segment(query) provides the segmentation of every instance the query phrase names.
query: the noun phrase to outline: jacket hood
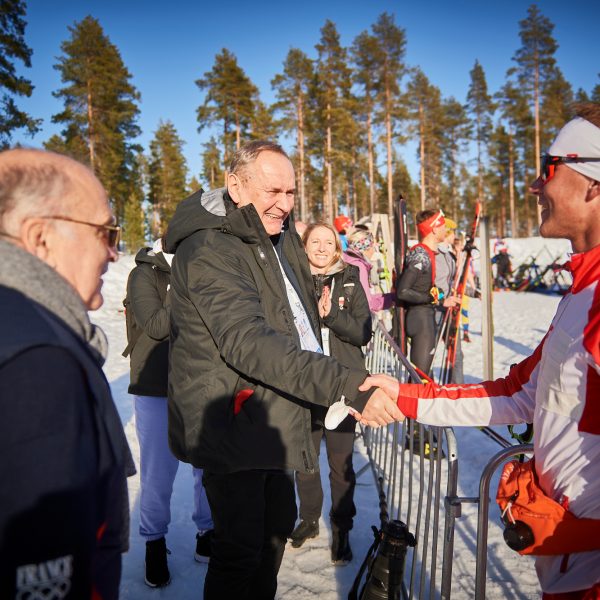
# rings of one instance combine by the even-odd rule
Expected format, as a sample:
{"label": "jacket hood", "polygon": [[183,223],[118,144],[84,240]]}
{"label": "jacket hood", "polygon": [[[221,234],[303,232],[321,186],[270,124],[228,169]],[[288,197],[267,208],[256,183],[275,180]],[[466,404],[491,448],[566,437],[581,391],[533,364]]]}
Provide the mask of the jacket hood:
{"label": "jacket hood", "polygon": [[169,265],[162,252],[157,253],[151,248],[146,247],[139,250],[135,258],[136,265],[140,265],[146,263],[151,265],[160,270],[170,273],[171,270]]}
{"label": "jacket hood", "polygon": [[[214,229],[232,234],[248,243],[258,243],[269,239],[255,207],[251,204],[245,206],[238,209],[225,188],[219,188],[206,193],[200,189],[180,203],[177,208],[175,214],[168,227],[165,250],[170,253],[174,253],[181,242],[198,231]],[[295,228],[291,215],[285,223],[285,228],[295,232]]]}
{"label": "jacket hood", "polygon": [[227,211],[227,200],[232,206],[228,209],[232,211],[235,206],[226,193],[225,187],[206,193],[200,189],[179,203],[172,219],[169,224],[165,240],[165,250],[170,253],[174,253],[181,242],[198,231],[209,229],[220,229]]}

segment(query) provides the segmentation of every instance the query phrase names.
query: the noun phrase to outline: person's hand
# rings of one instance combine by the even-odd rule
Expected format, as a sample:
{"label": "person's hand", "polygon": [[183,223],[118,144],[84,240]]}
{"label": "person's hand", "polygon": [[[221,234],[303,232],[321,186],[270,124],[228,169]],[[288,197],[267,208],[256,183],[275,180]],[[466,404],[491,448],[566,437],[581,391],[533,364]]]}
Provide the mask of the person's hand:
{"label": "person's hand", "polygon": [[382,389],[376,389],[367,402],[361,414],[356,412],[355,417],[361,424],[375,428],[387,425],[396,421],[402,421],[404,416],[398,408],[396,402],[391,399]]}
{"label": "person's hand", "polygon": [[461,299],[455,296],[449,296],[445,298],[443,302],[443,306],[447,308],[451,308],[457,306],[461,304]]}
{"label": "person's hand", "polygon": [[325,286],[318,304],[319,314],[320,317],[323,318],[329,315],[331,308],[331,291],[329,287]]}
{"label": "person's hand", "polygon": [[382,389],[395,404],[399,395],[400,383],[396,378],[385,374],[376,374],[368,376],[365,380],[359,387],[359,391],[366,391],[374,386]]}

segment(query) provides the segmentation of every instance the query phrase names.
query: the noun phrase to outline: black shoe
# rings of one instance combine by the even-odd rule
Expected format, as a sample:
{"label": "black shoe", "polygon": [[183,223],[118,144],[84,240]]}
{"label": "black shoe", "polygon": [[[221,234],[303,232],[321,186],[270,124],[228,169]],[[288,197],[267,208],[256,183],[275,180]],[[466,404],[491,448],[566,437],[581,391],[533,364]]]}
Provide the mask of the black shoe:
{"label": "black shoe", "polygon": [[306,540],[314,538],[319,535],[319,526],[317,521],[301,521],[299,525],[294,530],[290,536],[291,544],[292,548],[298,548],[302,546]]}
{"label": "black shoe", "polygon": [[197,533],[196,538],[196,548],[194,557],[197,562],[208,563],[211,555],[211,541],[213,534],[213,530],[206,530],[203,534]]}
{"label": "black shoe", "polygon": [[334,566],[344,566],[351,562],[353,557],[351,548],[349,542],[349,533],[344,531],[334,531],[331,550],[331,559]]}
{"label": "black shoe", "polygon": [[168,585],[171,580],[167,562],[167,554],[170,553],[166,546],[165,537],[155,540],[146,542],[145,567],[145,583],[151,587],[162,587]]}

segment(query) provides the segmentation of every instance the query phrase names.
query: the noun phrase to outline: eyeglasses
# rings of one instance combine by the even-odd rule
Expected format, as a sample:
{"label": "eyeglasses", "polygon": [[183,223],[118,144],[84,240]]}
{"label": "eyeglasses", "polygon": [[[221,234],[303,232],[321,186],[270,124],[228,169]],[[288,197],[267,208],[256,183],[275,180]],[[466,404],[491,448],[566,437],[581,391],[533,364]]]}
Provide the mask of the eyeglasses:
{"label": "eyeglasses", "polygon": [[51,215],[49,216],[42,216],[38,218],[58,220],[80,224],[86,225],[103,231],[108,246],[115,249],[119,244],[121,233],[121,227],[116,225],[100,224],[83,221],[64,216]]}
{"label": "eyeglasses", "polygon": [[600,157],[580,157],[575,154],[570,154],[566,156],[555,156],[547,154],[542,155],[541,174],[542,181],[546,183],[554,176],[557,165],[561,164],[583,162],[600,162]]}

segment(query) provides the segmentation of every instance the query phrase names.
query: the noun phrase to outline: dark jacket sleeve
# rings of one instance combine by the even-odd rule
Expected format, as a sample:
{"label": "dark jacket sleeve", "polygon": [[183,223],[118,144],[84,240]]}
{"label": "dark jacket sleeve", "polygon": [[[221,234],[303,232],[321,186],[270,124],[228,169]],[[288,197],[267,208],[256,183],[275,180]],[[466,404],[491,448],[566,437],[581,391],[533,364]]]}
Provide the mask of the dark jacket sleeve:
{"label": "dark jacket sleeve", "polygon": [[[233,250],[229,252],[218,251],[209,243],[198,249],[188,268],[188,287],[190,299],[207,327],[224,361],[238,372],[267,386],[308,402],[327,406],[336,401],[343,395],[352,402],[359,396],[357,389],[367,376],[366,370],[350,369],[343,366],[335,359],[313,352],[301,350],[293,338],[274,330],[266,321],[259,291],[243,259]],[[284,294],[283,290],[266,290],[261,293]]]}
{"label": "dark jacket sleeve", "polygon": [[336,302],[332,300],[331,312],[323,319],[323,323],[333,331],[339,339],[358,347],[362,347],[370,340],[372,333],[372,323],[371,314],[367,298],[363,288],[358,277],[355,283],[350,306],[341,310]]}
{"label": "dark jacket sleeve", "polygon": [[137,266],[132,272],[128,282],[128,296],[130,300],[130,304],[136,323],[151,338],[155,340],[163,340],[169,336],[169,306],[164,306],[157,287],[157,278],[151,266],[147,264]]}
{"label": "dark jacket sleeve", "polygon": [[87,383],[79,365],[69,352],[61,348],[42,346],[24,352],[2,366],[0,370],[0,504],[0,555],[4,557],[0,565],[0,598],[27,597],[22,589],[20,595],[7,589],[20,580],[17,575],[22,565],[40,565],[40,569],[58,568],[62,559],[72,561],[73,569],[70,578],[70,591],[64,598],[91,598],[92,564],[100,513],[95,467],[98,461]]}
{"label": "dark jacket sleeve", "polygon": [[397,296],[399,300],[413,305],[432,304],[433,298],[429,292],[422,292],[415,289],[415,284],[423,276],[422,271],[411,265],[407,265],[399,278],[397,285]]}

